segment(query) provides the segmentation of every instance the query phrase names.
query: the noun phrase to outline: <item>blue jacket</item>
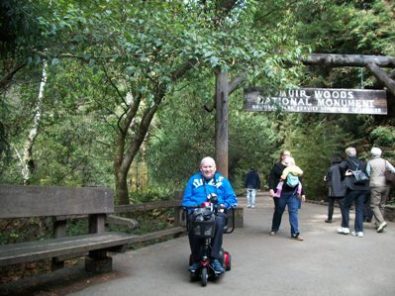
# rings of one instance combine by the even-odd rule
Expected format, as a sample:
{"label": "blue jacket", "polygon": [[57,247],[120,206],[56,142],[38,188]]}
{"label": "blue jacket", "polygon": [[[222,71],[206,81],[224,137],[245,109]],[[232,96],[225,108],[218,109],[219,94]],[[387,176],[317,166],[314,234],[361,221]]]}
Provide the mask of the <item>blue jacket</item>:
{"label": "blue jacket", "polygon": [[182,202],[182,206],[187,207],[199,207],[203,202],[207,201],[207,196],[213,193],[218,196],[218,203],[225,205],[226,208],[229,208],[237,206],[237,199],[232,187],[229,181],[223,176],[220,173],[216,172],[214,176],[211,180],[206,180],[200,172],[199,172],[190,177],[185,188]]}

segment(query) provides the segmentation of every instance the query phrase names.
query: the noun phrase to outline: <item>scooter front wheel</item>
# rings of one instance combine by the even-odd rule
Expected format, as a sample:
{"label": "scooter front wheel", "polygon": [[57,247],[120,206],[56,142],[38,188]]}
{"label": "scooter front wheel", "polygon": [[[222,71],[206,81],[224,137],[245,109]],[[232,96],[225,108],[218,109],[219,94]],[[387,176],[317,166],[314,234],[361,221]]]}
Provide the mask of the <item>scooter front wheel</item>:
{"label": "scooter front wheel", "polygon": [[208,278],[208,272],[207,267],[203,267],[201,270],[201,284],[204,288],[207,284]]}

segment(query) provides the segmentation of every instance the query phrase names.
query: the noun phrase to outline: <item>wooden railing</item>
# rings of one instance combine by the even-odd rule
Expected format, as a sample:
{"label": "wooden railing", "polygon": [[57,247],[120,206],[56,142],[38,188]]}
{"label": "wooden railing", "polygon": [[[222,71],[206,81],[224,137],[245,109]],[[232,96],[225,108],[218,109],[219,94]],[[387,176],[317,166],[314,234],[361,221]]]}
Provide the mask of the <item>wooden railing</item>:
{"label": "wooden railing", "polygon": [[[142,204],[125,205],[115,206],[114,211],[114,215],[107,218],[113,219],[111,223],[120,224],[129,224],[134,228],[138,227],[138,222],[133,219],[127,218],[123,218],[116,215],[119,215],[129,213],[129,214],[146,211],[158,209],[174,209],[174,227],[141,235],[141,241],[144,241],[146,237],[146,239],[160,239],[170,235],[176,236],[185,233],[185,217],[183,217],[183,209],[180,205],[181,202],[179,198],[174,199],[165,200],[142,203]],[[233,215],[228,219],[228,225],[232,225],[238,228],[243,227],[243,207],[236,207]]]}
{"label": "wooden railing", "polygon": [[180,200],[174,199],[169,200],[156,201],[139,204],[114,206],[114,215],[108,216],[108,222],[112,224],[124,225],[131,229],[135,229],[139,226],[138,222],[132,218],[127,218],[121,217],[118,215],[127,214],[131,214],[139,212],[143,212],[151,210],[160,209],[174,209],[174,226],[166,229],[152,232],[141,235],[131,243],[142,243],[153,240],[158,240],[173,236],[174,237],[182,234],[186,232],[185,226],[184,219],[182,219],[182,214],[183,212],[180,206]]}

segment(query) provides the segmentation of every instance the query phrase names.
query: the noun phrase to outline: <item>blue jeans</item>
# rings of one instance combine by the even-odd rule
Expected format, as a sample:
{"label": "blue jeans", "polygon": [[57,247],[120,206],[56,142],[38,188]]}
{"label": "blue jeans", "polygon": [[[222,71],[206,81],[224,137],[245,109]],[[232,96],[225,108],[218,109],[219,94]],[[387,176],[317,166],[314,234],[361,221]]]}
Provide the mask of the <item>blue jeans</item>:
{"label": "blue jeans", "polygon": [[275,209],[272,222],[272,231],[277,232],[279,229],[281,222],[282,216],[286,206],[288,207],[289,219],[290,224],[291,228],[291,236],[294,237],[299,234],[298,219],[298,210],[300,207],[300,201],[295,192],[283,192],[280,198],[277,199],[277,203]]}
{"label": "blue jeans", "polygon": [[255,206],[256,202],[256,194],[257,190],[252,188],[247,188],[247,205],[250,206]]}
{"label": "blue jeans", "polygon": [[363,232],[364,209],[364,205],[367,194],[367,191],[351,190],[346,193],[341,211],[342,215],[342,222],[341,226],[345,228],[349,228],[349,214],[351,205],[355,202],[355,221],[354,226],[355,232]]}

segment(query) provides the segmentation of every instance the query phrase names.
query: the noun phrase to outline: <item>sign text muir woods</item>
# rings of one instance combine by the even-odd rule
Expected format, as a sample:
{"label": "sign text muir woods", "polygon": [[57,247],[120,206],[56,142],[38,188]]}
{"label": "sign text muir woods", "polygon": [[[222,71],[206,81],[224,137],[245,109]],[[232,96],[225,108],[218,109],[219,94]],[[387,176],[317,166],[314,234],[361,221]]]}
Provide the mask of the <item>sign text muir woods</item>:
{"label": "sign text muir woods", "polygon": [[244,109],[248,111],[276,111],[281,110],[285,112],[322,113],[364,114],[368,114],[383,115],[387,114],[387,107],[386,92],[382,90],[348,89],[334,89],[314,88],[294,89],[283,91],[279,91],[277,95],[271,96],[264,95],[262,89],[256,88],[245,89]]}

